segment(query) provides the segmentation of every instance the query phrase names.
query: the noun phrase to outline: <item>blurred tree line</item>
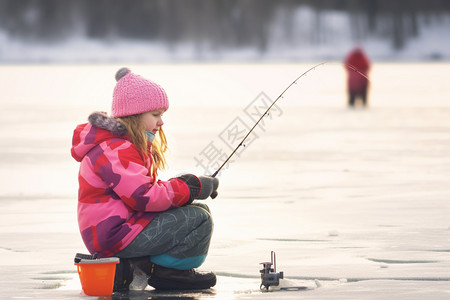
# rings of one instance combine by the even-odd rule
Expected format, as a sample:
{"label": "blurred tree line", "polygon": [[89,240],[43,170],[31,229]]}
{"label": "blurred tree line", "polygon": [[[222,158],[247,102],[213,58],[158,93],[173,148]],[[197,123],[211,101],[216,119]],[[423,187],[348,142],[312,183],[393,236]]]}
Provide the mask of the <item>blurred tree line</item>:
{"label": "blurred tree line", "polygon": [[[315,21],[311,34],[321,36],[321,15],[330,11],[347,13],[350,19],[350,33],[353,39],[361,41],[368,36],[378,36],[389,39],[395,49],[401,49],[407,40],[418,35],[422,23],[439,22],[450,14],[450,0],[265,0],[94,0],[80,0],[72,1],[50,0],[0,0],[0,29],[13,37],[32,41],[55,42],[75,36],[103,39],[109,42],[119,38],[159,41],[171,46],[181,42],[193,42],[200,47],[204,44],[214,47],[244,47],[249,46],[258,47],[262,52],[266,49],[270,35],[268,34],[277,12],[281,10],[285,12],[282,21],[287,32],[298,7],[306,7],[314,11]],[[313,43],[322,43],[322,39],[316,38]]]}

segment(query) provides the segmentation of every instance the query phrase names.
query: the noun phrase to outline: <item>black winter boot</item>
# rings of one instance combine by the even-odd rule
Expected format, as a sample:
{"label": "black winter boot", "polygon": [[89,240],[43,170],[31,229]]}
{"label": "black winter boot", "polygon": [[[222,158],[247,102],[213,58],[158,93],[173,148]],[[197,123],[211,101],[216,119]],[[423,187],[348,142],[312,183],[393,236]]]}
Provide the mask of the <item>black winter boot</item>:
{"label": "black winter boot", "polygon": [[116,265],[113,292],[125,291],[129,291],[129,286],[133,279],[133,269],[131,264],[130,259],[122,258],[120,258],[120,263]]}
{"label": "black winter boot", "polygon": [[150,277],[148,280],[148,284],[156,289],[165,290],[189,290],[208,289],[212,287],[216,284],[216,275],[212,272],[198,272],[193,269],[187,270],[179,270],[160,266],[155,264],[151,264],[151,268],[149,273],[147,273]]}

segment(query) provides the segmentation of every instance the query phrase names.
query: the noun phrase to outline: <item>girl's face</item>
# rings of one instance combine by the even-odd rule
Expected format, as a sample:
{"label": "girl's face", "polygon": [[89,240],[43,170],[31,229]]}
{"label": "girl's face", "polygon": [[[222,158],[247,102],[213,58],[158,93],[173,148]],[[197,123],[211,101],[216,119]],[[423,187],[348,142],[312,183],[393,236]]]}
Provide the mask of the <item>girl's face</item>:
{"label": "girl's face", "polygon": [[154,132],[156,134],[157,132],[164,123],[162,120],[162,116],[165,111],[164,109],[157,109],[159,110],[150,111],[142,114],[142,118],[141,119],[145,126],[145,130],[148,131]]}

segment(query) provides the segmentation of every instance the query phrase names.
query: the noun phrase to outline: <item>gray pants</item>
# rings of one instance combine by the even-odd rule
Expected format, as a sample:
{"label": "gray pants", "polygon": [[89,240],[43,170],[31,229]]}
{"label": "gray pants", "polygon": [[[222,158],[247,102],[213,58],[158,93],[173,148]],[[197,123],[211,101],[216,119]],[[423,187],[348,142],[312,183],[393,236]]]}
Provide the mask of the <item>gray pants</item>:
{"label": "gray pants", "polygon": [[159,265],[166,267],[184,270],[199,267],[205,260],[208,251],[213,229],[213,223],[209,209],[206,204],[198,203],[193,204],[173,209],[159,213],[139,234],[128,246],[117,254],[116,257],[127,258],[150,256],[151,261]]}

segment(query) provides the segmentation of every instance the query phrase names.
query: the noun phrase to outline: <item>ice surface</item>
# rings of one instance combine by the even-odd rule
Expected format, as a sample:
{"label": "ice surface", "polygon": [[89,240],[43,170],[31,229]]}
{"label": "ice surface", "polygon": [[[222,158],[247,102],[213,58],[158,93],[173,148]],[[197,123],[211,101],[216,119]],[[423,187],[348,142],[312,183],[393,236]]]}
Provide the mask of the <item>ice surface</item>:
{"label": "ice surface", "polygon": [[[439,299],[450,297],[450,208],[448,179],[450,175],[450,89],[447,83],[450,69],[448,64],[377,64],[373,67],[369,108],[345,108],[345,76],[342,66],[335,64],[318,69],[300,81],[278,104],[283,113],[266,120],[264,127],[256,130],[259,137],[246,147],[220,175],[219,197],[208,201],[215,220],[215,230],[208,258],[202,269],[215,271],[219,276],[217,288],[208,294],[193,294],[194,299]],[[40,299],[84,299],[72,260],[76,252],[87,252],[79,235],[76,221],[77,165],[71,158],[69,152],[72,131],[77,123],[84,122],[92,110],[108,110],[116,66],[4,66],[0,67],[3,94],[0,139],[0,178],[3,186],[0,195],[0,284],[3,299],[27,298]],[[219,137],[237,116],[248,125],[252,121],[243,110],[263,91],[273,99],[297,76],[312,65],[269,65],[158,65],[130,66],[133,70],[154,79],[166,88],[172,103],[165,120],[170,149],[170,168],[161,177],[167,178],[186,171],[204,174],[205,170],[193,159],[212,141],[226,154],[232,151]],[[265,293],[259,291],[259,263],[268,260],[273,249],[277,255],[277,271],[284,271],[287,283],[309,286],[306,291],[276,291]],[[150,289],[143,295],[155,296]]]}

